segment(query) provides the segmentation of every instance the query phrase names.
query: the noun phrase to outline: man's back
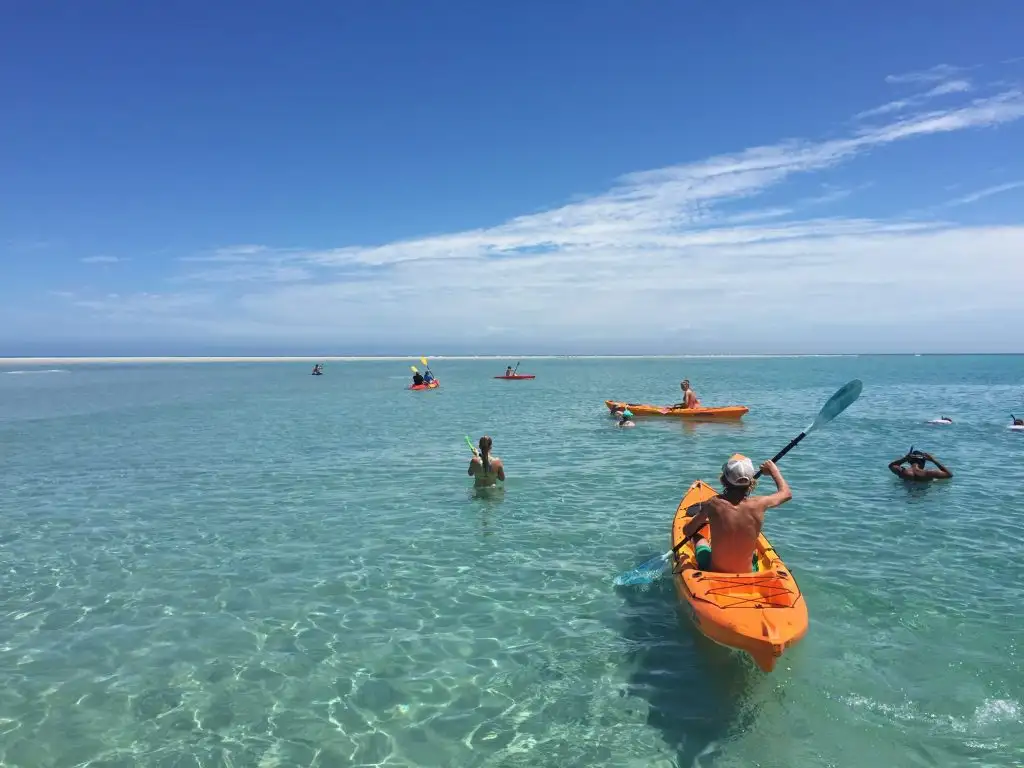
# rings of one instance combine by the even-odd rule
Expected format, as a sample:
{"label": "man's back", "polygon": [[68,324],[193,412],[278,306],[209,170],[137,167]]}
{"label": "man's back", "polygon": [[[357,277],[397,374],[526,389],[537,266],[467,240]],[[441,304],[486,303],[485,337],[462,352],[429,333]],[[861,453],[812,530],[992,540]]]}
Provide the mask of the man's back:
{"label": "man's back", "polygon": [[748,497],[735,504],[721,496],[708,501],[712,548],[712,570],[722,572],[749,572],[756,542],[764,524],[765,510],[764,497]]}

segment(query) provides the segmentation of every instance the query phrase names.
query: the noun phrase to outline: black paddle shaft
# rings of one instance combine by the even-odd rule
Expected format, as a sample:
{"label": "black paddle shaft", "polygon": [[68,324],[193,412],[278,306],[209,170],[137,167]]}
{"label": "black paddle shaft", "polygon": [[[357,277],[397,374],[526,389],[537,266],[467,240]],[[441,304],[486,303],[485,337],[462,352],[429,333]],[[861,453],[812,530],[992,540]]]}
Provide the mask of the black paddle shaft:
{"label": "black paddle shaft", "polygon": [[[780,460],[802,440],[806,436],[807,432],[802,432],[796,437],[790,443],[772,458],[771,462],[776,463]],[[758,479],[763,473],[760,469],[755,474],[754,479]]]}

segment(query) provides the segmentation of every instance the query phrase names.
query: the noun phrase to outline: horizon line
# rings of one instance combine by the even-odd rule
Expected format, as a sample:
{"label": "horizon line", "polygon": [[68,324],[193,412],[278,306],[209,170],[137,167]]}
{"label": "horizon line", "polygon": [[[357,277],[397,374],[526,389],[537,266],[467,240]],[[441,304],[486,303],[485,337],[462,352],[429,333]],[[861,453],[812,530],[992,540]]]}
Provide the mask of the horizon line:
{"label": "horizon line", "polygon": [[[0,357],[0,367],[23,365],[48,365],[129,364],[134,363],[157,364],[264,363],[311,362],[418,362],[422,356],[401,355],[255,356],[168,356],[96,356]],[[910,357],[919,356],[1020,356],[1021,352],[986,353],[968,352],[915,353],[911,352],[889,353],[859,353],[696,354],[655,354],[647,355],[625,354],[588,355],[584,354],[510,355],[424,355],[427,359],[460,361],[487,360],[621,359],[776,359],[799,358],[852,358],[868,356]]]}

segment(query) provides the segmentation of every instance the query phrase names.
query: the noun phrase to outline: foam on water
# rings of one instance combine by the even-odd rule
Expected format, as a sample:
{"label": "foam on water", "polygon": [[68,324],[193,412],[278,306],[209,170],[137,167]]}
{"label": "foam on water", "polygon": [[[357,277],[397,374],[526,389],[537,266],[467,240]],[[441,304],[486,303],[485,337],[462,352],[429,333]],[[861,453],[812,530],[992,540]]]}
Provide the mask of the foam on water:
{"label": "foam on water", "polygon": [[[402,362],[346,365],[344,376],[310,377],[305,363],[83,368],[66,377],[0,378],[0,574],[0,764],[15,766],[213,765],[602,766],[1012,765],[1024,749],[1018,640],[1022,635],[1024,441],[1005,429],[1004,415],[1018,403],[1024,363],[1020,358],[907,358],[742,360],[544,360],[530,366],[539,377],[527,388],[492,383],[492,362],[431,362],[445,386],[425,398],[402,388]],[[811,631],[770,676],[701,637],[686,620],[668,578],[646,589],[614,587],[613,577],[668,548],[670,517],[692,479],[715,480],[723,458],[736,450],[767,458],[802,429],[836,388],[856,376],[866,384],[860,401],[782,460],[796,499],[768,516],[766,532],[801,584],[810,609]],[[687,375],[705,403],[741,402],[752,409],[740,425],[644,420],[625,434],[607,417],[606,397],[670,403]],[[510,475],[504,493],[478,493],[469,488],[467,435],[489,434]],[[956,472],[951,482],[908,487],[885,469],[912,444],[936,454]],[[952,402],[955,426],[937,431],[923,421]],[[999,484],[988,468],[999,457]]]}

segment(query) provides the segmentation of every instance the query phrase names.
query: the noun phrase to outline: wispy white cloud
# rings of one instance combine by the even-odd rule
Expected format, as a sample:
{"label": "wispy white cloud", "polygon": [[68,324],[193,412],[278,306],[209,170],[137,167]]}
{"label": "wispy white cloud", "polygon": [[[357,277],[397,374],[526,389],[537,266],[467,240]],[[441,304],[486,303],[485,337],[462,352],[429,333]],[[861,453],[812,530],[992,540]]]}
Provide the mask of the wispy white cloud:
{"label": "wispy white cloud", "polygon": [[912,96],[891,101],[874,108],[863,111],[855,115],[855,119],[861,119],[880,116],[907,110],[914,107],[919,107],[928,101],[941,96],[967,92],[973,89],[969,80],[959,79],[942,83],[922,93]]}
{"label": "wispy white cloud", "polygon": [[[200,282],[204,290],[71,299],[71,305],[112,322],[132,323],[141,318],[166,330],[207,334],[221,338],[406,340],[410,345],[443,337],[492,344],[496,327],[519,339],[648,339],[662,347],[722,344],[739,350],[757,334],[784,334],[796,339],[810,325],[872,324],[894,328],[906,317],[957,318],[1020,304],[1014,286],[1024,280],[1024,226],[969,228],[947,222],[812,216],[813,206],[844,199],[854,188],[825,186],[824,194],[758,206],[759,197],[798,176],[824,172],[879,148],[921,137],[1010,124],[1024,117],[1024,94],[1011,88],[993,96],[966,100],[945,109],[913,112],[881,125],[862,126],[846,136],[822,141],[794,140],[627,175],[606,191],[548,210],[512,218],[500,225],[387,243],[320,249],[244,245],[223,247],[182,259],[180,279]],[[940,69],[890,82],[937,82]],[[943,83],[954,98],[968,90]],[[928,270],[918,269],[922,253],[928,253]]]}
{"label": "wispy white cloud", "polygon": [[951,207],[973,203],[992,196],[1024,187],[1024,181],[1015,181],[985,188],[949,201],[944,206]]}
{"label": "wispy white cloud", "polygon": [[950,79],[959,75],[966,68],[945,64],[939,64],[924,70],[886,76],[885,81],[894,84],[937,82]]}

